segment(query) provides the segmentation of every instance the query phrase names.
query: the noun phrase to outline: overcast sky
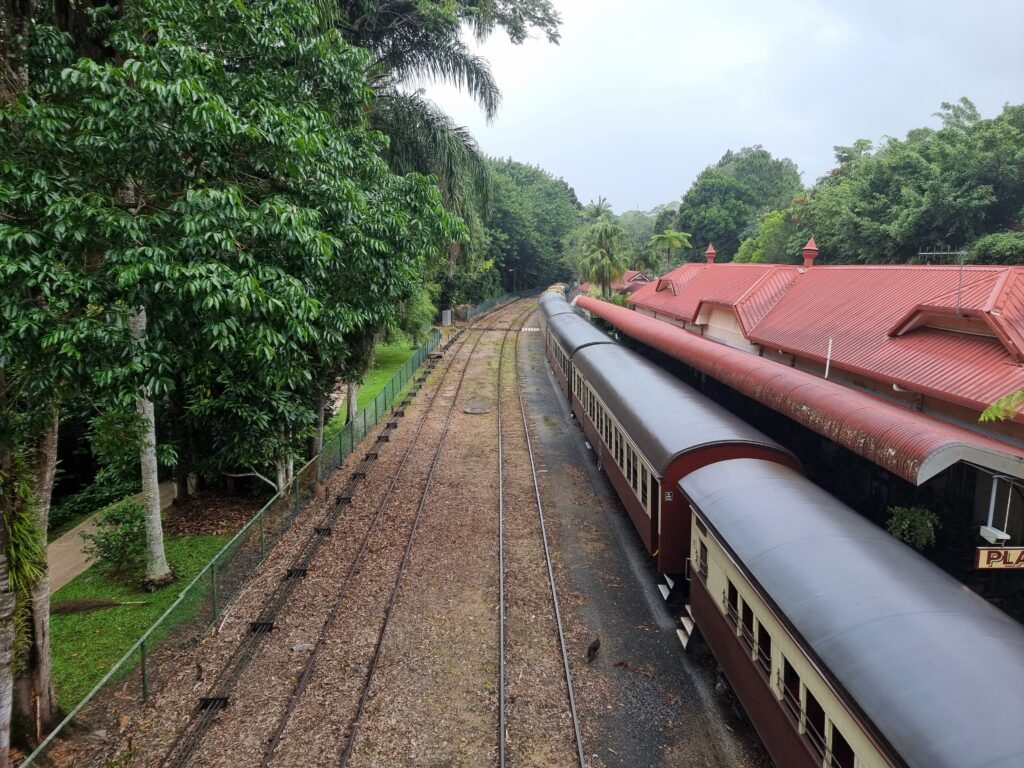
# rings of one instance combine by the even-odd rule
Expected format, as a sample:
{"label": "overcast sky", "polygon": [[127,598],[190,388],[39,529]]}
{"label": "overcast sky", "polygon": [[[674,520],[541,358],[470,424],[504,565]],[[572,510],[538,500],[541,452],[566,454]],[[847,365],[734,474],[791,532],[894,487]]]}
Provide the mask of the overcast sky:
{"label": "overcast sky", "polygon": [[477,48],[489,60],[504,97],[497,119],[488,126],[474,102],[447,87],[430,87],[427,94],[473,132],[485,152],[541,166],[571,183],[582,203],[604,194],[618,212],[679,199],[700,171],[728,150],[760,143],[774,155],[793,158],[808,185],[832,167],[834,145],[889,135],[901,137],[911,128],[938,123],[932,116],[943,102],[969,96],[986,118],[996,115],[1005,103],[1024,103],[1024,1],[1020,0],[686,0],[553,0],[562,15],[561,44],[554,46],[539,38],[514,47],[501,32]]}

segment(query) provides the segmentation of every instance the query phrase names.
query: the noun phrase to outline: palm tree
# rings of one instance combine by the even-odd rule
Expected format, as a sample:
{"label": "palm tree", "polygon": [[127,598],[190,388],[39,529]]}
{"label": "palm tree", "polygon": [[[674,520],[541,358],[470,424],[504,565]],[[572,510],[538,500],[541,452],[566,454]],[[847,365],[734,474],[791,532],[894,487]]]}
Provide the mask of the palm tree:
{"label": "palm tree", "polygon": [[603,218],[612,214],[612,208],[606,197],[599,196],[596,201],[592,200],[584,207],[583,213],[585,217],[595,222]]}
{"label": "palm tree", "polygon": [[[487,206],[490,180],[485,158],[471,134],[425,96],[421,85],[427,82],[450,84],[470,95],[482,109],[488,121],[494,119],[502,96],[486,60],[472,53],[462,38],[464,25],[482,42],[499,26],[505,30],[514,44],[524,42],[532,28],[542,31],[551,42],[557,42],[560,19],[550,0],[502,5],[465,0],[436,5],[415,0],[336,0],[335,22],[348,41],[373,53],[368,68],[369,83],[378,95],[369,117],[372,125],[390,138],[386,157],[396,173],[419,172],[438,176],[444,205],[467,223],[470,244],[480,238],[480,216]],[[449,250],[449,277],[462,250],[457,242]],[[317,0],[324,5],[332,0]]]}
{"label": "palm tree", "polygon": [[583,254],[580,260],[579,267],[582,277],[600,284],[602,288],[602,295],[607,298],[610,294],[610,284],[620,278],[628,265],[629,256],[626,232],[607,217],[602,217],[587,231],[583,246]]}
{"label": "palm tree", "polygon": [[661,233],[654,235],[648,242],[647,247],[655,254],[664,253],[661,272],[667,272],[671,267],[671,256],[673,251],[680,248],[691,248],[690,233],[672,230],[666,230]]}

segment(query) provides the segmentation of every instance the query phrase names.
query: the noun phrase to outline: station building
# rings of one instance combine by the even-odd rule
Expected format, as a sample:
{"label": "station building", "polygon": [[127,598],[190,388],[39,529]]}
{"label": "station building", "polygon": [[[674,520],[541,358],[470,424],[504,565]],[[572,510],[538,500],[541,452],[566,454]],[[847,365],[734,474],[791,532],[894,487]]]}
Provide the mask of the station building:
{"label": "station building", "polygon": [[813,237],[803,251],[803,265],[716,263],[713,245],[708,247],[705,263],[688,263],[631,291],[627,310],[582,296],[578,304],[615,325],[627,342],[790,448],[801,458],[811,479],[882,525],[892,506],[923,506],[939,515],[944,542],[957,541],[954,550],[934,553],[939,562],[998,603],[1001,597],[1024,603],[1007,579],[975,568],[979,547],[1024,547],[1024,410],[1002,421],[979,422],[980,413],[1002,396],[1024,389],[1024,267],[993,265],[820,265]]}

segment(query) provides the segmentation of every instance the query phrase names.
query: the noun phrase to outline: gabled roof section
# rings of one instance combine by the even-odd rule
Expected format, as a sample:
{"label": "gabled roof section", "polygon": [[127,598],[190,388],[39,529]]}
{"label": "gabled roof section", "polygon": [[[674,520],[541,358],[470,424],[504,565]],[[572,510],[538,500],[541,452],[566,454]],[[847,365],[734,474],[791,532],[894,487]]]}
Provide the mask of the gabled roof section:
{"label": "gabled roof section", "polygon": [[804,271],[753,326],[745,330],[750,341],[824,363],[832,340],[831,366],[904,387],[980,411],[1006,393],[1024,388],[1024,366],[1019,365],[1024,347],[1024,268],[999,266],[818,266]]}
{"label": "gabled roof section", "polygon": [[629,302],[635,306],[692,323],[696,320],[702,303],[706,302],[732,307],[756,283],[769,272],[779,268],[773,265],[751,264],[704,264],[689,263],[668,273],[653,284],[649,284],[632,295]]}

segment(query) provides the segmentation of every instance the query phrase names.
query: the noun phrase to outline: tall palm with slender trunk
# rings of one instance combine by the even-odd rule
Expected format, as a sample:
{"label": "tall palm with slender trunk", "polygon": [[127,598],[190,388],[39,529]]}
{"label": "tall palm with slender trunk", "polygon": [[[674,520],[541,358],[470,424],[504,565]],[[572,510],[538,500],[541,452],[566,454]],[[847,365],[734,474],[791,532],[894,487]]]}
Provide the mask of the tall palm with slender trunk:
{"label": "tall palm with slender trunk", "polygon": [[691,248],[690,233],[668,229],[662,232],[651,237],[647,244],[648,249],[654,254],[659,257],[661,273],[671,270],[671,258],[673,251],[683,248]]}
{"label": "tall palm with slender trunk", "polygon": [[621,277],[629,263],[628,239],[624,230],[606,217],[602,217],[588,230],[584,239],[583,253],[579,265],[581,276],[601,285],[603,297],[609,297],[611,283]]}

